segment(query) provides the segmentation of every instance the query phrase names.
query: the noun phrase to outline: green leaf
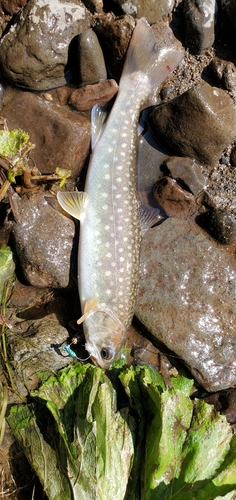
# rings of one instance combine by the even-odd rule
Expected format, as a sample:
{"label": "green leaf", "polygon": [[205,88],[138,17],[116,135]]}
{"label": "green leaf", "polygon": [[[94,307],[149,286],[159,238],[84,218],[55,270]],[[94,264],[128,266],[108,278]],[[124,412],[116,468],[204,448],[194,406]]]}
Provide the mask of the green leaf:
{"label": "green leaf", "polygon": [[49,500],[213,500],[221,499],[230,500],[236,499],[236,437],[232,435],[231,429],[224,416],[219,415],[213,407],[199,400],[195,402],[190,398],[193,382],[185,377],[172,377],[172,387],[166,387],[160,374],[149,366],[125,367],[118,365],[106,374],[99,368],[91,365],[80,365],[76,363],[63,369],[55,376],[49,377],[37,391],[31,392],[32,404],[12,408],[8,420],[15,435],[42,484]]}
{"label": "green leaf", "polygon": [[1,304],[2,295],[5,283],[10,279],[13,277],[15,269],[15,264],[13,259],[13,255],[11,250],[9,246],[3,245],[0,249],[0,302]]}
{"label": "green leaf", "polygon": [[26,146],[29,139],[29,135],[25,132],[19,129],[15,129],[10,131],[4,130],[0,130],[0,156],[10,159],[19,154]]}

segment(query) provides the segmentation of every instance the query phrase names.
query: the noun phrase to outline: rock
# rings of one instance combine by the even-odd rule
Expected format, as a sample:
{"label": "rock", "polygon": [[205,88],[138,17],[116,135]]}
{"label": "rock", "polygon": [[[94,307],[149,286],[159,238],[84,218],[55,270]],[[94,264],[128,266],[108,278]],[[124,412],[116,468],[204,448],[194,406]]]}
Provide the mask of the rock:
{"label": "rock", "polygon": [[169,150],[180,156],[188,156],[208,165],[215,165],[221,156],[224,149],[235,139],[236,133],[236,109],[232,100],[224,90],[214,87],[203,81],[191,88],[183,94],[167,103],[155,108],[150,116],[150,125],[157,140]]}
{"label": "rock", "polygon": [[71,0],[67,2],[60,0],[48,1],[50,0],[29,0],[27,4],[14,19],[6,33],[1,40],[0,47],[0,65],[1,73],[11,84],[33,90],[45,90],[64,85],[72,80],[72,70],[75,63],[75,59],[70,64],[71,54],[73,60],[73,46],[69,47],[71,41],[85,29],[89,27],[91,16],[80,0]]}
{"label": "rock", "polygon": [[102,47],[104,54],[106,54],[106,62],[111,74],[117,77],[120,77],[123,68],[125,57],[135,24],[135,22],[132,16],[126,15],[121,18],[115,18],[114,14],[110,14],[97,19],[96,24],[94,28]]}
{"label": "rock", "polygon": [[93,84],[103,80],[107,80],[107,72],[102,50],[100,45],[96,33],[91,29],[87,29],[82,32],[79,36],[78,40],[79,44],[79,78],[80,84],[84,85]]}
{"label": "rock", "polygon": [[232,167],[236,167],[236,147],[234,147],[231,152],[230,159],[230,160]]}
{"label": "rock", "polygon": [[39,171],[42,173],[54,173],[56,167],[66,168],[71,170],[73,179],[77,177],[89,152],[91,124],[88,117],[82,116],[65,108],[60,107],[32,93],[18,91],[10,92],[5,97],[1,115],[6,118],[9,129],[20,128],[29,133],[31,143],[35,144],[35,148],[31,151],[30,155]]}
{"label": "rock", "polygon": [[195,160],[190,158],[176,157],[172,157],[167,160],[162,168],[164,172],[167,170],[171,175],[175,179],[183,181],[188,187],[192,193],[196,195],[206,187],[206,179],[203,173],[201,165]]}
{"label": "rock", "polygon": [[230,61],[226,61],[217,57],[214,57],[209,66],[209,68],[213,73],[216,82],[229,92],[233,98],[236,103],[236,68],[234,64]]}
{"label": "rock", "polygon": [[49,314],[42,318],[23,321],[19,321],[12,330],[14,334],[10,336],[8,346],[10,358],[14,360],[14,373],[16,380],[15,384],[19,392],[22,396],[26,396],[29,390],[33,390],[39,385],[40,379],[38,375],[39,372],[50,373],[62,368],[71,362],[71,358],[61,353],[59,347],[67,340],[68,334],[67,329],[60,324],[55,314]]}
{"label": "rock", "polygon": [[[29,196],[24,196],[20,198],[16,194],[19,216],[19,222],[13,224],[13,233],[15,240],[17,253],[25,279],[33,286],[42,287],[65,288],[76,282],[74,269],[71,272],[71,253],[75,232],[75,227],[73,221],[56,210],[52,206],[50,194],[38,192]],[[71,273],[74,273],[74,282],[73,282]],[[76,253],[74,255],[74,262],[76,262]]]}
{"label": "rock", "polygon": [[26,5],[28,0],[1,0],[1,8],[5,11],[11,15],[15,14],[17,12],[23,7]]}
{"label": "rock", "polygon": [[69,104],[79,111],[83,111],[91,109],[95,104],[104,105],[110,101],[118,91],[118,86],[115,80],[111,79],[112,80],[106,80],[93,85],[87,85],[79,89],[74,90],[71,95],[69,100]]}
{"label": "rock", "polygon": [[204,0],[184,0],[184,5],[186,29],[186,45],[190,48],[191,52],[195,54],[199,54],[206,49],[209,49],[213,45],[215,37],[215,19],[217,6],[215,0],[211,0],[207,2]]}
{"label": "rock", "polygon": [[236,267],[235,258],[227,252],[223,252],[221,248],[193,223],[188,220],[173,218],[168,218],[161,225],[148,231],[142,242],[141,257],[141,273],[135,314],[153,336],[163,343],[186,363],[196,380],[208,391],[216,391],[236,386],[236,336],[234,320],[236,309],[235,301],[236,279]]}
{"label": "rock", "polygon": [[176,216],[182,212],[193,212],[195,209],[195,203],[194,196],[189,192],[182,188],[179,183],[169,177],[164,177],[155,184],[153,192],[154,198],[158,204],[165,212],[169,216]]}
{"label": "rock", "polygon": [[207,231],[211,234],[211,236],[220,242],[220,243],[229,245],[236,241],[236,222],[230,214],[226,210],[220,209],[214,209],[198,216],[196,222]]}
{"label": "rock", "polygon": [[236,28],[236,5],[234,0],[221,0],[221,4],[222,8],[226,11],[230,20],[235,28]]}
{"label": "rock", "polygon": [[175,3],[174,0],[160,0],[157,2],[153,2],[153,0],[144,0],[146,1],[138,0],[114,0],[119,4],[122,9],[124,13],[131,15],[138,19],[144,16],[150,24],[156,23],[159,19],[168,14],[171,13]]}

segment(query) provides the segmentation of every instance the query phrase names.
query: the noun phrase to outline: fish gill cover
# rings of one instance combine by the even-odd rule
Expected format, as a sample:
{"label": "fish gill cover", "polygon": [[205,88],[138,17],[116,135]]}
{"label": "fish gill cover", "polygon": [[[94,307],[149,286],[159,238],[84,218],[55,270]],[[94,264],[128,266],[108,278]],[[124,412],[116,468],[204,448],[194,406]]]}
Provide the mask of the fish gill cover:
{"label": "fish gill cover", "polygon": [[200,400],[194,401],[190,398],[192,381],[182,376],[172,379],[172,388],[166,388],[162,376],[149,366],[116,367],[106,374],[99,368],[91,365],[72,364],[50,378],[37,390],[31,393],[31,403],[12,407],[8,421],[29,462],[40,480],[49,500],[163,500],[184,500],[236,499],[236,438],[225,418],[216,412],[213,407]]}

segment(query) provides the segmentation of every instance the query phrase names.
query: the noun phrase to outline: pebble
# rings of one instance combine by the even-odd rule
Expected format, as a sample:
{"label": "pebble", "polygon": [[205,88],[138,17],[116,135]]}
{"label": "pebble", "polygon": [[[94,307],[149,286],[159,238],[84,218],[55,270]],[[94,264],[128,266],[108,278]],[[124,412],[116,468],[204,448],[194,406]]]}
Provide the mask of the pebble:
{"label": "pebble", "polygon": [[72,220],[53,208],[50,193],[35,192],[37,193],[20,197],[15,195],[18,208],[19,217],[19,221],[13,224],[13,233],[15,241],[17,254],[24,277],[30,285],[38,287],[44,287],[63,288],[74,285],[76,281],[76,276],[74,276],[74,282],[71,275],[74,271],[74,268],[71,272],[71,257],[75,263],[76,261],[77,248],[71,255],[75,233],[75,226]]}
{"label": "pebble", "polygon": [[67,108],[59,106],[33,93],[23,92],[9,89],[5,95],[1,115],[6,118],[9,129],[20,128],[29,133],[31,143],[35,144],[35,148],[31,151],[30,155],[39,171],[46,174],[54,173],[56,167],[64,168],[71,170],[73,179],[77,177],[89,152],[91,127],[89,118],[73,112]]}
{"label": "pebble", "polygon": [[202,214],[197,217],[197,223],[211,234],[211,236],[223,244],[230,245],[236,241],[236,222],[232,216],[224,209],[214,209]]}
{"label": "pebble", "polygon": [[79,57],[79,80],[80,84],[84,86],[90,84],[90,85],[98,82],[107,79],[107,73],[103,53],[96,34],[92,29],[85,30],[79,35],[78,39],[79,51],[78,49]]}
{"label": "pebble", "polygon": [[185,183],[194,195],[199,194],[206,186],[206,177],[203,172],[202,166],[194,159],[190,158],[186,158],[173,156],[166,161],[163,168],[164,172],[167,168],[172,177],[176,179],[179,179]]}
{"label": "pebble", "polygon": [[236,108],[232,99],[224,90],[214,87],[202,80],[202,81],[171,101],[155,108],[150,116],[150,126],[158,142],[168,150],[180,156],[187,156],[207,165],[216,165],[224,150],[235,138],[236,120]]}
{"label": "pebble", "polygon": [[169,216],[176,216],[183,212],[193,212],[195,208],[195,203],[194,196],[189,192],[182,188],[177,181],[169,177],[164,177],[155,184],[153,191],[154,198],[158,204],[165,212]]}
{"label": "pebble", "polygon": [[236,386],[236,354],[235,350],[236,338],[234,319],[236,311],[235,297],[236,285],[236,265],[235,258],[219,246],[203,231],[193,222],[176,217],[167,219],[160,225],[148,231],[142,241],[140,276],[138,295],[135,314],[151,334],[165,345],[185,362],[196,379],[205,389],[211,392]]}
{"label": "pebble", "polygon": [[131,15],[138,19],[144,16],[150,24],[154,24],[165,15],[170,14],[174,6],[175,2],[174,0],[160,0],[155,2],[152,0],[130,0],[126,1],[122,0],[115,0],[120,6],[124,13]]}
{"label": "pebble", "polygon": [[91,15],[80,0],[71,0],[67,2],[60,0],[55,0],[51,2],[48,0],[29,0],[18,16],[15,16],[9,28],[2,38],[0,45],[0,66],[1,74],[13,85],[37,91],[50,89],[64,85],[73,80],[73,70],[74,60],[71,67],[68,66],[68,48],[70,43],[74,37],[90,26]]}
{"label": "pebble", "polygon": [[211,0],[206,2],[205,0],[184,0],[184,5],[186,28],[186,39],[185,37],[186,46],[190,49],[192,53],[199,54],[213,45],[215,37],[215,21],[217,5],[215,0]]}
{"label": "pebble", "polygon": [[95,104],[104,105],[108,103],[114,96],[118,91],[118,86],[115,80],[111,79],[112,80],[106,80],[93,85],[87,85],[81,88],[74,90],[71,94],[69,100],[69,104],[75,109],[79,111],[85,111],[91,109]]}

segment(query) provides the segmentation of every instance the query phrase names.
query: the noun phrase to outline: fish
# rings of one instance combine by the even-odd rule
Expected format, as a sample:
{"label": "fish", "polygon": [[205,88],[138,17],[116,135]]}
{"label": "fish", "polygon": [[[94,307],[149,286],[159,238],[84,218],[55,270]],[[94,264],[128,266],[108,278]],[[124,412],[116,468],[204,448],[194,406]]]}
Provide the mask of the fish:
{"label": "fish", "polygon": [[137,198],[137,146],[139,113],[145,106],[153,92],[159,85],[176,67],[183,58],[183,49],[176,50],[171,47],[157,50],[155,37],[150,26],[145,18],[141,18],[137,23],[132,35],[119,85],[119,90],[112,108],[108,115],[98,106],[92,109],[92,151],[83,192],[75,191],[71,192],[59,191],[57,195],[58,201],[62,208],[75,218],[80,220],[80,230],[78,256],[78,284],[82,315],[78,322],[83,324],[85,346],[93,363],[107,370],[119,354],[126,340],[127,331],[133,319],[139,276],[139,262],[141,238],[152,225],[157,212],[144,206]]}

